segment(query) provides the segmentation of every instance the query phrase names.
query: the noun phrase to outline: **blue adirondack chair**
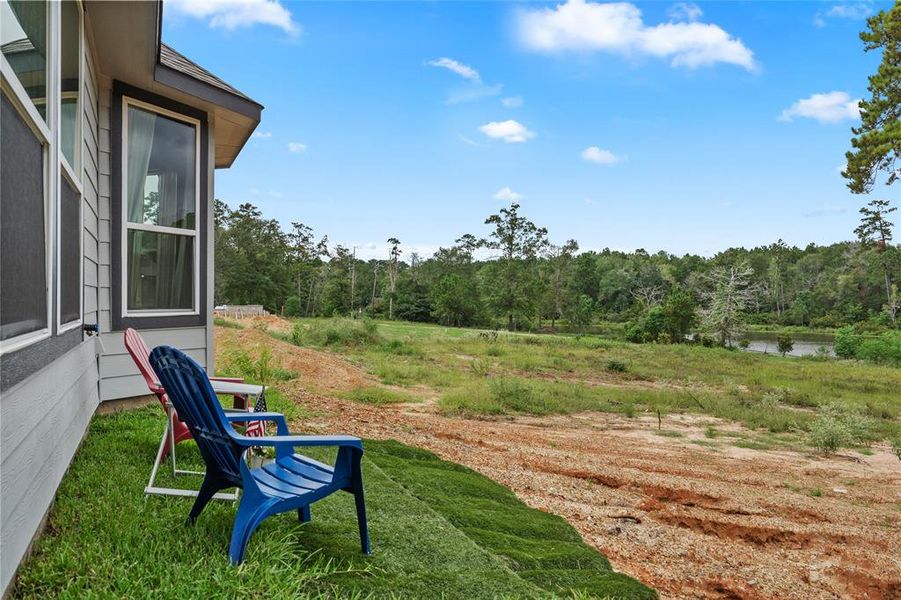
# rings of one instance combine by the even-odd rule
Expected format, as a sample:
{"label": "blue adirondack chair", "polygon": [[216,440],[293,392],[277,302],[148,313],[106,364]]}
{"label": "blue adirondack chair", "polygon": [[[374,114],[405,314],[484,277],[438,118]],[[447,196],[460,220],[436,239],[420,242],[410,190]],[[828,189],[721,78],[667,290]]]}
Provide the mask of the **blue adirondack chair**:
{"label": "blue adirondack chair", "polygon": [[[160,346],[151,351],[150,362],[180,417],[188,426],[206,464],[205,478],[189,516],[189,522],[193,523],[216,492],[231,487],[239,487],[243,490],[232,533],[229,554],[232,565],[243,562],[246,545],[252,532],[267,516],[296,509],[301,523],[311,520],[310,504],[340,490],[354,494],[362,549],[365,554],[370,554],[370,544],[367,526],[362,476],[360,466],[363,450],[361,439],[349,436],[290,435],[284,415],[277,413],[254,413],[254,419],[276,422],[278,435],[266,437],[247,437],[236,432],[229,422],[247,420],[246,413],[226,414],[221,407],[204,370],[192,359],[177,349],[167,346]],[[294,447],[338,446],[338,453],[334,468],[294,452]],[[251,446],[268,446],[276,449],[276,461],[259,468],[249,469],[245,456]]]}

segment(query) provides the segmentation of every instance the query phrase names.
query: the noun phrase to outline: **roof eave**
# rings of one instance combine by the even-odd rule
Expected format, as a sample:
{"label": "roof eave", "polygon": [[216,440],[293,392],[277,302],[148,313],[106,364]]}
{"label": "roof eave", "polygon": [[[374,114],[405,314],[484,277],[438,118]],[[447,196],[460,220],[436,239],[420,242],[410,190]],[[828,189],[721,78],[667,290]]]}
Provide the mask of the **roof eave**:
{"label": "roof eave", "polygon": [[260,122],[263,105],[243,96],[237,95],[203,81],[163,64],[161,59],[163,0],[157,0],[156,19],[156,32],[154,53],[155,57],[153,77],[155,81],[161,84],[246,117],[253,122],[251,127],[247,128],[241,142],[229,156],[224,161],[215,163],[215,168],[230,168]]}

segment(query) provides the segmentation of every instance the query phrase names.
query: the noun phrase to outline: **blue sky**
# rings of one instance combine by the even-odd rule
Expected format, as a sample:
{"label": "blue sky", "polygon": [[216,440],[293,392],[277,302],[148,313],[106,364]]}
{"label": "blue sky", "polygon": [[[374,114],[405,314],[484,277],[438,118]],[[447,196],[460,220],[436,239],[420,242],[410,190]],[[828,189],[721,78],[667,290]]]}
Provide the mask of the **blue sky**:
{"label": "blue sky", "polygon": [[754,246],[782,238],[792,244],[827,243],[851,238],[863,199],[849,194],[839,173],[857,112],[855,100],[866,95],[867,76],[875,70],[879,56],[864,54],[858,36],[867,15],[886,5],[864,2],[597,3],[575,0],[562,4],[493,2],[300,3],[269,0],[183,1],[165,3],[163,40],[266,106],[260,126],[231,169],[217,172],[216,195],[233,206],[250,201],[285,225],[299,220],[335,242],[359,246],[358,256],[383,256],[390,235],[425,255],[465,233],[484,234],[483,218],[517,198],[525,215],[548,229],[555,243],[574,237],[584,249],[614,248],[710,254],[734,245]]}

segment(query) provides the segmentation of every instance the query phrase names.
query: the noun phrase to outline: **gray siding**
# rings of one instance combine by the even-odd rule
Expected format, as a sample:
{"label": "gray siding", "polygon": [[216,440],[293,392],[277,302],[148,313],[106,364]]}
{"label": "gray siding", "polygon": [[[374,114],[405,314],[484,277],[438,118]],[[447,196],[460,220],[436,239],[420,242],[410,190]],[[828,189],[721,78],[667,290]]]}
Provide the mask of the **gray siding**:
{"label": "gray siding", "polygon": [[0,506],[0,590],[6,589],[50,505],[99,401],[97,391],[97,369],[94,341],[87,341],[10,390],[4,392],[0,420],[0,487],[3,491],[3,500]]}
{"label": "gray siding", "polygon": [[[145,382],[130,356],[125,349],[122,332],[112,332],[101,335],[104,351],[99,360],[100,388],[100,400],[103,401],[145,395],[149,392]],[[173,346],[183,350],[202,366],[206,366],[207,330],[204,326],[188,328],[145,330],[140,331],[149,348],[164,344]]]}
{"label": "gray siding", "polygon": [[110,108],[112,89],[109,78],[103,77],[99,83],[98,92],[98,215],[99,222],[98,243],[98,302],[100,332],[109,332],[111,328],[111,228],[110,194],[111,180],[110,131]]}
{"label": "gray siding", "polygon": [[82,156],[83,170],[82,177],[84,233],[83,237],[84,257],[83,306],[83,319],[85,324],[97,324],[99,319],[98,290],[99,266],[99,199],[98,108],[96,76],[93,61],[86,59],[84,68],[85,92],[83,100],[83,141]]}

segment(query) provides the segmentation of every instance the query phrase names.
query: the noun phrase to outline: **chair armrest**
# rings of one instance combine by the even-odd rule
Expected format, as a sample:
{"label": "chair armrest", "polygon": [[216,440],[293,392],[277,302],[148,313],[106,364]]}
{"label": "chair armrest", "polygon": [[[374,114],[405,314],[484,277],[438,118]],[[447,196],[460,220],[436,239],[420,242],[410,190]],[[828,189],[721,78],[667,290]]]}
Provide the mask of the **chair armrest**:
{"label": "chair armrest", "polygon": [[[287,436],[289,432],[285,417],[281,413],[271,412],[246,412],[236,413],[233,412],[224,414],[229,422],[264,421],[271,421],[276,423],[279,436]],[[254,440],[264,439],[261,437],[248,437],[245,439]],[[266,445],[254,443],[249,445],[257,446]]]}
{"label": "chair armrest", "polygon": [[266,446],[278,448],[305,447],[317,447],[328,446],[349,447],[363,450],[362,439],[353,436],[341,435],[330,436],[324,435],[286,435],[255,437],[239,436],[235,439],[241,446]]}
{"label": "chair armrest", "polygon": [[218,381],[236,383],[244,383],[244,378],[240,377],[209,377],[210,381]]}

